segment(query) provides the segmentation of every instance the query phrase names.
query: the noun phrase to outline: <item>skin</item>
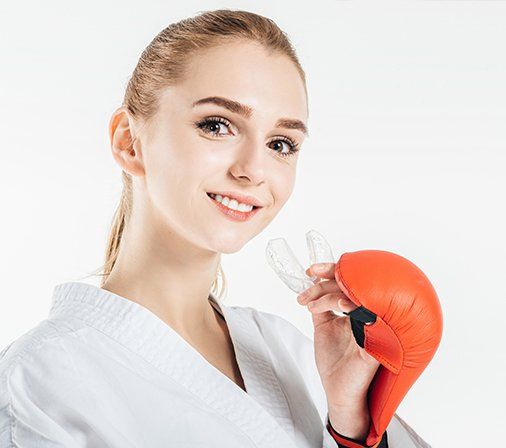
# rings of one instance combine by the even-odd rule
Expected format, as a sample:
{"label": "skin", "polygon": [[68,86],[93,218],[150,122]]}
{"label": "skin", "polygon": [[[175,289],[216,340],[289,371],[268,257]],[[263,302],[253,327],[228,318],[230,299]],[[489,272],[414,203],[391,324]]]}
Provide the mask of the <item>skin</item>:
{"label": "skin", "polygon": [[[124,107],[118,108],[112,115],[109,126],[112,154],[121,169],[132,175],[134,203],[131,221],[124,231],[122,246],[116,263],[104,288],[137,302],[149,309],[188,340],[198,343],[219,332],[216,315],[207,300],[222,253],[235,253],[265,228],[277,215],[292,193],[295,180],[298,154],[285,158],[278,154],[289,150],[287,143],[273,143],[283,135],[302,143],[305,137],[302,130],[275,128],[274,123],[281,117],[295,118],[307,123],[308,109],[303,82],[293,63],[284,55],[270,54],[257,44],[242,41],[224,44],[204,51],[193,57],[184,81],[161,92],[159,111],[149,124],[136,122]],[[229,190],[252,195],[261,200],[264,206],[253,218],[245,222],[234,222],[223,216],[207,198],[206,192]],[[203,105],[192,108],[192,102],[207,96],[223,96],[248,105],[255,110],[247,119],[218,105]],[[218,136],[211,135],[196,127],[195,122],[204,118],[221,116],[231,123],[230,130],[223,123],[211,128]]]}
{"label": "skin", "polygon": [[318,263],[310,266],[306,271],[307,276],[315,275],[318,277],[316,283],[298,295],[297,300],[301,305],[306,306],[311,313],[314,329],[315,359],[326,395],[330,423],[337,432],[348,437],[365,441],[370,425],[370,418],[367,399],[367,392],[380,363],[357,344],[354,338],[349,318],[336,315],[332,311],[350,312],[358,307],[346,295],[335,276],[335,263]]}

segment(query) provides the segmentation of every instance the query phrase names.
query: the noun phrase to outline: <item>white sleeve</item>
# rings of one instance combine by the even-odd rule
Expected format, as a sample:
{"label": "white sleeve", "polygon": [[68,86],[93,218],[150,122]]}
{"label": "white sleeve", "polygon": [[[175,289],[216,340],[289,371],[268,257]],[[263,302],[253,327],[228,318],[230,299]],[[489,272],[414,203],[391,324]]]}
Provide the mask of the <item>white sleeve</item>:
{"label": "white sleeve", "polygon": [[394,448],[408,446],[412,446],[416,448],[433,448],[425,441],[397,414],[394,415],[389,425],[387,431],[388,436],[389,448]]}
{"label": "white sleeve", "polygon": [[[13,369],[2,369],[0,364],[0,447],[5,448],[74,448],[78,447],[76,440],[61,426],[56,422],[40,407],[30,399],[30,391],[23,388],[17,388],[15,379],[11,382],[10,374]],[[22,377],[24,372],[18,371],[16,376]],[[2,355],[7,351],[2,350]]]}

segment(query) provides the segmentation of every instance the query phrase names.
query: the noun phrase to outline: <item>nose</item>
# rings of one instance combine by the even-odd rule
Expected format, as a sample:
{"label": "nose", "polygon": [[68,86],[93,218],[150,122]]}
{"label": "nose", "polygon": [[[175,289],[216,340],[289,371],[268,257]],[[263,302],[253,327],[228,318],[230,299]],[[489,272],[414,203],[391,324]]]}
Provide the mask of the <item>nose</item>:
{"label": "nose", "polygon": [[237,155],[230,171],[236,178],[248,178],[252,184],[260,184],[265,179],[265,164],[266,150],[268,149],[263,142],[261,143],[257,140],[249,140],[238,148]]}

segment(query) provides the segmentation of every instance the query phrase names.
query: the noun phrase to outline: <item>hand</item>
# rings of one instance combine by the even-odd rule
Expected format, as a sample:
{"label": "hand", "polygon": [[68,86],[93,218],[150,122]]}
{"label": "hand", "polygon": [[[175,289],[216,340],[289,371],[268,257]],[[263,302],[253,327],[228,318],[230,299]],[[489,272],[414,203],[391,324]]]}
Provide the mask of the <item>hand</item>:
{"label": "hand", "polygon": [[[307,293],[306,297],[298,296],[298,302],[302,305],[307,306],[312,315],[314,331],[315,360],[326,394],[330,415],[335,410],[336,415],[347,409],[352,414],[359,410],[367,409],[367,394],[369,386],[380,364],[377,360],[360,347],[355,340],[349,318],[335,315],[331,310],[350,312],[358,307],[349,299],[339,287],[334,276],[335,263],[316,263],[306,270],[306,274],[318,276],[317,283],[307,289],[303,294]],[[320,266],[324,269],[320,270],[313,269]]]}

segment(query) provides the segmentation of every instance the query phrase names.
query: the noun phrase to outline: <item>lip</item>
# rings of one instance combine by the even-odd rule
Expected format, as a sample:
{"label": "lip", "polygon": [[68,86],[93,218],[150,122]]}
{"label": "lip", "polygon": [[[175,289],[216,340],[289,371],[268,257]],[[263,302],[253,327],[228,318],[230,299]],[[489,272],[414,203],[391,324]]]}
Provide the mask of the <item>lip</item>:
{"label": "lip", "polygon": [[244,203],[248,205],[252,205],[259,208],[263,207],[262,202],[256,198],[252,196],[229,191],[212,191],[206,193],[218,194],[224,197],[228,197],[231,199],[235,199],[239,202]]}
{"label": "lip", "polygon": [[208,194],[206,194],[207,197],[221,213],[223,213],[226,218],[232,221],[241,222],[247,221],[253,218],[256,213],[260,211],[260,207],[253,208],[250,212],[243,212],[236,210],[231,209],[227,207],[219,202],[215,200]]}

